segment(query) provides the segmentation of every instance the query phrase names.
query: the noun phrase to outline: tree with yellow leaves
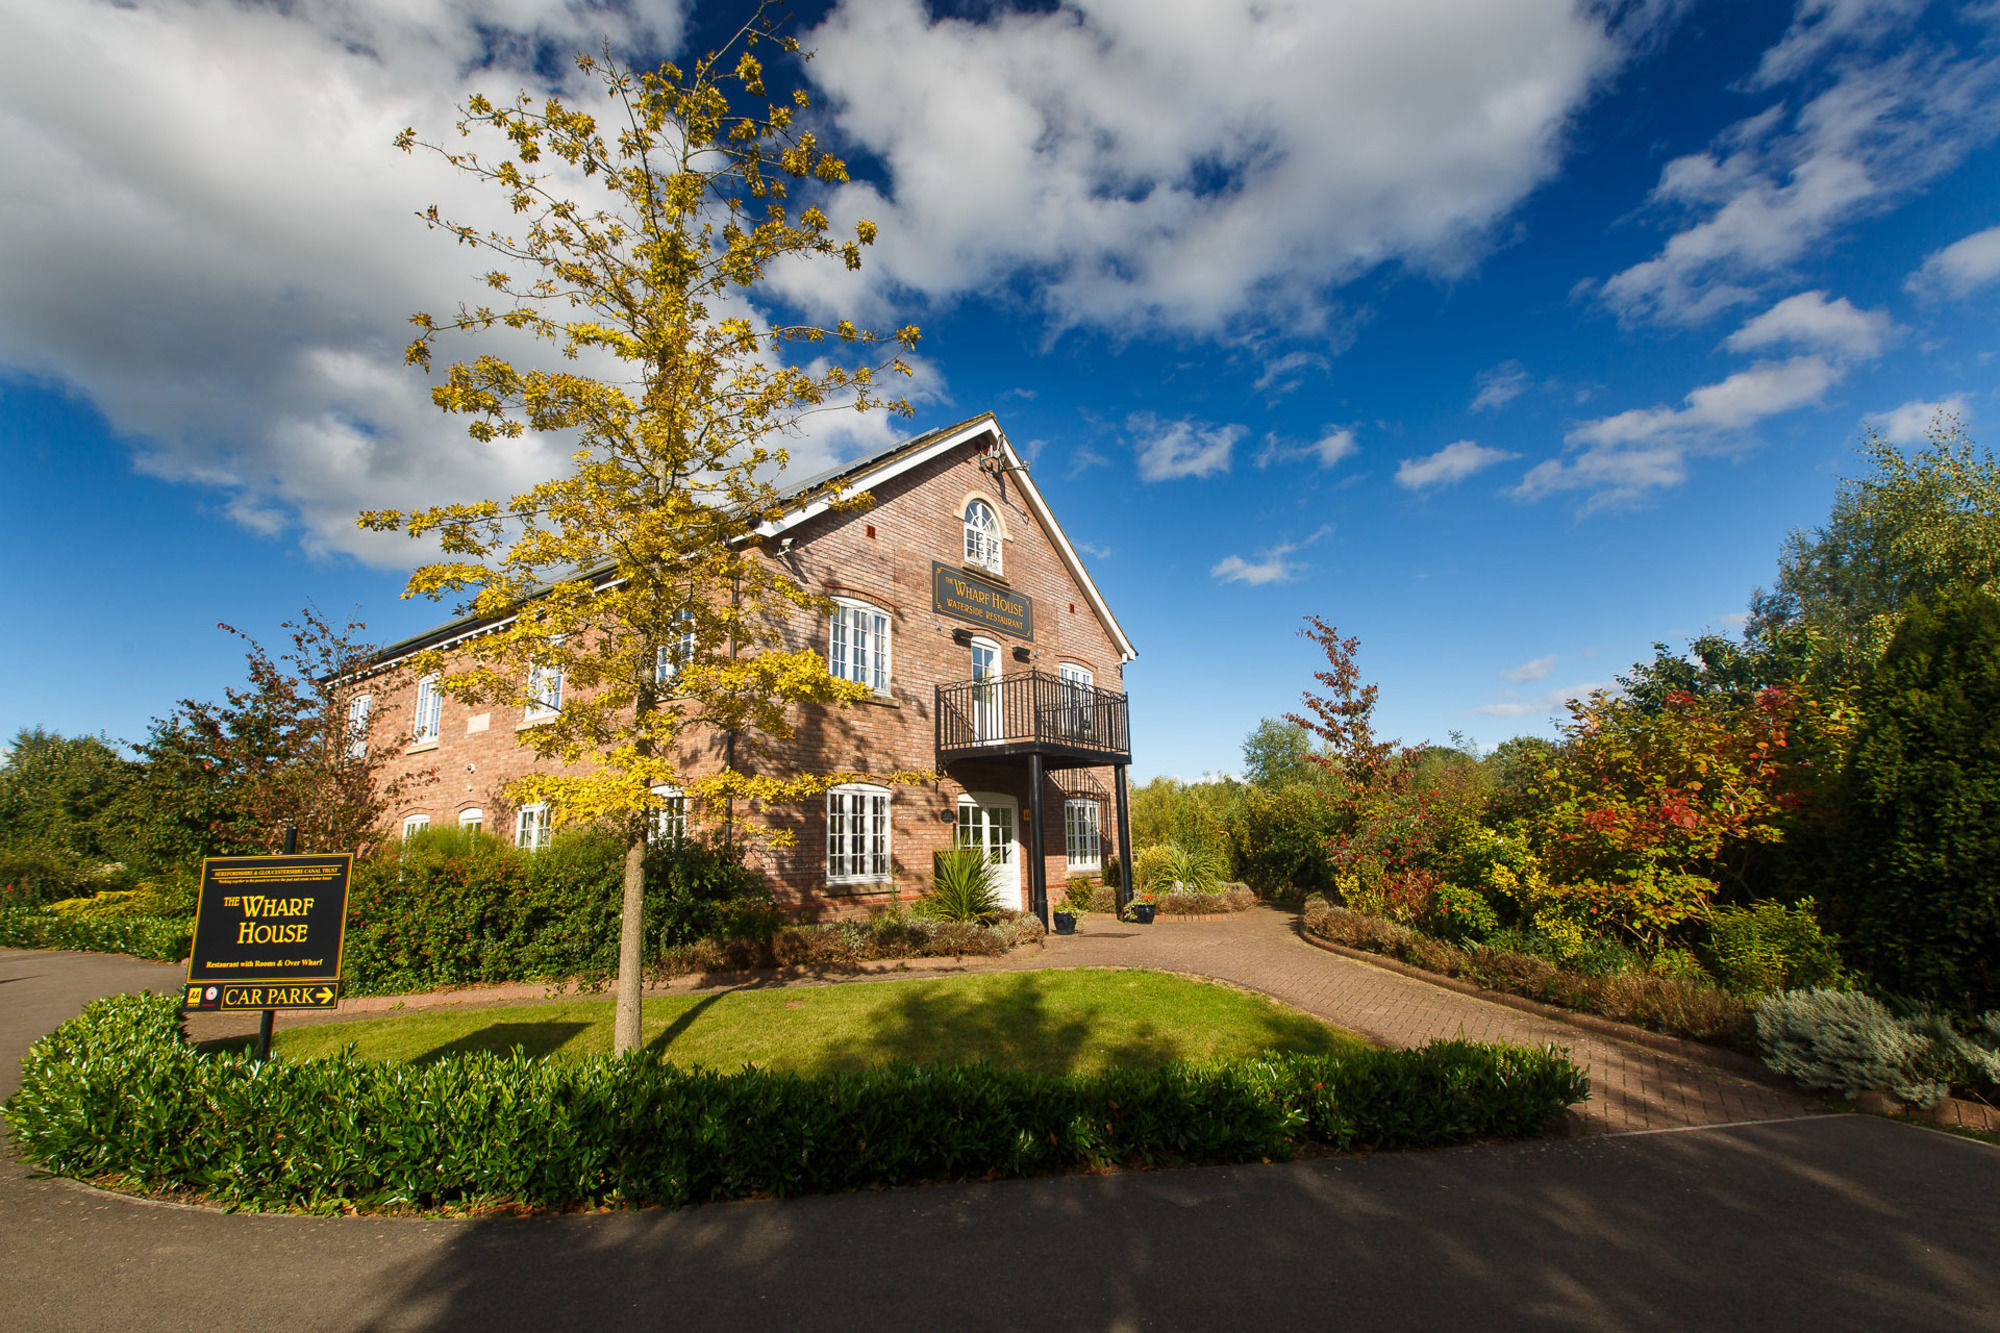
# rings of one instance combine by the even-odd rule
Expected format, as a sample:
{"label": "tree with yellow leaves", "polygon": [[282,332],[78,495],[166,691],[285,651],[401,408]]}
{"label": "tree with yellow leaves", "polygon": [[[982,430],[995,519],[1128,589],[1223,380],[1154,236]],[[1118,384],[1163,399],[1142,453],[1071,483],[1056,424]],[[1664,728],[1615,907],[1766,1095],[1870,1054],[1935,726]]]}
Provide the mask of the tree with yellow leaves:
{"label": "tree with yellow leaves", "polygon": [[[491,627],[445,655],[433,650],[413,664],[467,704],[531,706],[547,719],[521,736],[554,771],[514,783],[514,800],[548,803],[558,821],[608,824],[627,837],[613,1049],[623,1054],[639,1046],[644,863],[663,785],[682,789],[698,812],[738,800],[792,803],[863,775],[840,773],[783,777],[724,771],[695,776],[680,771],[684,735],[725,733],[748,744],[790,736],[798,705],[851,703],[864,687],[831,676],[818,652],[761,641],[787,608],[825,608],[774,562],[758,557],[755,528],[783,508],[774,480],[787,459],[779,441],[810,412],[912,409],[878,385],[909,373],[916,328],[883,338],[853,326],[767,322],[750,300],[774,262],[792,256],[857,266],[876,229],[864,220],[842,241],[818,207],[795,208],[788,196],[800,183],[844,181],[846,168],[796,122],[807,95],[768,93],[760,54],[799,52],[762,9],[721,49],[683,67],[636,73],[606,53],[576,63],[605,93],[607,123],[558,99],[466,102],[458,138],[498,137],[501,156],[399,134],[403,150],[424,149],[504,193],[523,229],[518,236],[449,221],[434,205],[422,216],[496,262],[485,283],[500,299],[441,319],[419,313],[407,360],[426,369],[443,334],[514,330],[560,352],[563,369],[522,366],[494,354],[449,365],[432,393],[441,410],[470,417],[469,434],[487,444],[527,432],[565,433],[576,442],[572,470],[507,499],[363,513],[361,527],[436,540],[446,558],[414,572],[404,596],[456,597]],[[832,346],[839,355],[801,368],[787,353]]]}

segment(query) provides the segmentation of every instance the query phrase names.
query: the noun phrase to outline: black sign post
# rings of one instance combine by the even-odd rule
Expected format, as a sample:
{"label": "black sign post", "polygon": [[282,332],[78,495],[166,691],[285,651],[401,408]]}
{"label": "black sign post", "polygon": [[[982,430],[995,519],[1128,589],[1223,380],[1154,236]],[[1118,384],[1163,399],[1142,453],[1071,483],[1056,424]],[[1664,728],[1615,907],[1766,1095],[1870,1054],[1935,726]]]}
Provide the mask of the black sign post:
{"label": "black sign post", "polygon": [[285,855],[270,857],[217,857],[204,860],[184,1007],[197,1011],[261,1009],[258,1059],[268,1058],[274,1011],[279,1008],[336,1008],[352,854],[294,854],[296,830],[287,828]]}

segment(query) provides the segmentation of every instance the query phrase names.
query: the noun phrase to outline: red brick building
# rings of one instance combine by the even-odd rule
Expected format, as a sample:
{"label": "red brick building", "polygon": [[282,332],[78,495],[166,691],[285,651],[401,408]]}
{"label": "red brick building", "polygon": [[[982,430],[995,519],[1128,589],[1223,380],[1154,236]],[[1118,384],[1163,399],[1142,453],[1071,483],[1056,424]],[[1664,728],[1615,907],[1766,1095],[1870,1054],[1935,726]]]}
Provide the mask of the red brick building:
{"label": "red brick building", "polygon": [[[777,562],[809,589],[835,600],[831,616],[798,611],[771,629],[788,650],[811,644],[827,657],[831,671],[869,686],[867,701],[841,708],[802,708],[795,737],[754,762],[773,772],[930,770],[938,780],[920,787],[844,786],[797,808],[764,808],[741,818],[792,832],[790,846],[756,847],[751,861],[771,876],[780,901],[807,918],[851,914],[928,888],[933,852],[959,843],[984,846],[999,862],[1004,902],[1048,916],[1049,888],[1080,874],[1100,880],[1113,855],[1130,864],[1126,784],[1131,742],[1121,668],[1136,652],[995,419],[989,414],[895,445],[796,487],[784,517],[761,528],[758,558]],[[396,735],[403,754],[389,772],[431,767],[439,777],[393,816],[404,831],[428,824],[473,824],[533,847],[548,835],[547,811],[507,804],[503,787],[537,762],[516,736],[540,715],[517,707],[474,711],[443,695],[426,678],[358,700],[374,745]],[[478,634],[481,622],[459,621],[383,650],[382,664]],[[731,751],[728,736],[694,737],[680,767],[690,776],[714,771]],[[834,509],[830,497],[866,491],[875,503],[859,511]],[[549,703],[560,708],[561,680],[536,682]]]}

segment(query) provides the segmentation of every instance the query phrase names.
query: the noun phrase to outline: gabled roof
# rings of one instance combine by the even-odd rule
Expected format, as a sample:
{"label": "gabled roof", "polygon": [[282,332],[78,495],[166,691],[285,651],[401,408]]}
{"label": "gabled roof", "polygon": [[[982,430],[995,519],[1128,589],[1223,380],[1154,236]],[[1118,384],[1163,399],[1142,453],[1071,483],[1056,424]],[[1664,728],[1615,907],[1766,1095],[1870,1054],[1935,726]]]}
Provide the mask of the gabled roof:
{"label": "gabled roof", "polygon": [[[1014,474],[1028,507],[1048,535],[1064,565],[1104,627],[1122,661],[1134,660],[1137,654],[1027,470],[990,411],[974,417],[889,446],[792,484],[781,493],[780,502],[789,506],[779,518],[760,524],[754,531],[760,536],[770,538],[826,512],[842,496],[866,491],[942,454],[987,434],[994,438],[1006,471]],[[505,623],[506,618],[463,616],[381,649],[374,660],[377,665],[469,636],[487,626]]]}

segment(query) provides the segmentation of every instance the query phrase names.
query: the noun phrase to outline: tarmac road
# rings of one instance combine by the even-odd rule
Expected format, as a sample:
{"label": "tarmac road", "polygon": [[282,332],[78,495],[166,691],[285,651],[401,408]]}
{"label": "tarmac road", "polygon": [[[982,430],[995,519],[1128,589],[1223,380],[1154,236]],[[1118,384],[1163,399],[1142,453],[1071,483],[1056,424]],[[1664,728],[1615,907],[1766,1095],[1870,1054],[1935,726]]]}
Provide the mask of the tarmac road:
{"label": "tarmac road", "polygon": [[[1836,1115],[1758,1124],[1270,1165],[1069,1177],[574,1217],[465,1221],[236,1215],[143,1203],[34,1175],[10,1155],[0,1165],[0,1324],[8,1329],[279,1330],[440,1328],[1302,1328],[1627,1328],[2000,1329],[2000,1148],[1869,1117]],[[100,955],[0,951],[0,1092],[11,1092],[26,1045],[96,994],[178,984],[179,969]]]}

